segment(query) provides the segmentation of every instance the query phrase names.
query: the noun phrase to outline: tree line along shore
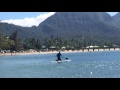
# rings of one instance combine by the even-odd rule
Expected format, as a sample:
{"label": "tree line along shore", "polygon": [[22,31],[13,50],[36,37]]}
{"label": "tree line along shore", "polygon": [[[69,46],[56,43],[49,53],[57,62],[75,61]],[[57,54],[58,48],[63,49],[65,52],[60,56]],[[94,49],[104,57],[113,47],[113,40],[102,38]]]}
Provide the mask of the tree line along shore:
{"label": "tree line along shore", "polygon": [[111,51],[109,50],[115,50],[120,48],[120,44],[112,41],[98,40],[93,41],[92,39],[83,37],[78,39],[74,38],[71,37],[71,38],[66,39],[58,37],[55,37],[51,35],[51,37],[49,38],[47,37],[42,40],[35,38],[27,38],[23,40],[20,39],[18,35],[18,30],[17,30],[10,35],[11,36],[6,36],[0,33],[0,53],[3,54],[7,53],[11,53],[11,55],[14,53],[29,53],[33,51],[36,52],[51,52],[58,51],[60,50],[64,52],[64,51],[69,52],[70,50],[73,51],[83,51],[81,52],[87,51],[89,52],[94,51],[98,51],[103,50],[103,51],[107,50]]}

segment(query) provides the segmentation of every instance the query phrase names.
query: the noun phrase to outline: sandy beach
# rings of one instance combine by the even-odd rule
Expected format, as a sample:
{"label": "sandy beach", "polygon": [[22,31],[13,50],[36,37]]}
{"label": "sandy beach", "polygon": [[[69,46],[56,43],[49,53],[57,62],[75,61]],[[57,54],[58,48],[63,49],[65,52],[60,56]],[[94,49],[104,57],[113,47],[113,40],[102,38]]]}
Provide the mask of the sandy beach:
{"label": "sandy beach", "polygon": [[[17,53],[19,52],[15,53],[10,54],[12,53],[0,53],[0,56],[11,56],[20,55],[24,55],[37,54],[57,54],[59,52],[57,51],[47,51],[43,52],[21,52]],[[68,50],[61,51],[61,53],[69,53],[82,52],[93,52],[106,51],[119,51],[120,49],[118,48],[113,49],[115,48],[109,48],[111,49],[96,49],[92,50],[94,49],[91,49],[87,50],[89,49],[84,49],[84,51],[82,50],[73,50],[75,51],[70,50],[66,51]]]}

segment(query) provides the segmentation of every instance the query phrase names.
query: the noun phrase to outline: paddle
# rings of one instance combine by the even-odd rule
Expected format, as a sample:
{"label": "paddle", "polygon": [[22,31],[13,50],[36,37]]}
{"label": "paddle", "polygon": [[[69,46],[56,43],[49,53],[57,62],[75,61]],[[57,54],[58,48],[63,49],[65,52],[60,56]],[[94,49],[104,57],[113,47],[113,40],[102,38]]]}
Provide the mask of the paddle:
{"label": "paddle", "polygon": [[[68,60],[68,58],[66,58],[64,59]],[[63,56],[61,57],[64,58]]]}
{"label": "paddle", "polygon": [[68,58],[64,58],[67,60],[68,60]]}
{"label": "paddle", "polygon": [[[61,55],[62,58],[65,58],[63,56]],[[66,58],[64,59],[68,60],[68,58]],[[55,60],[58,61],[60,60]]]}
{"label": "paddle", "polygon": [[[68,58],[66,58],[64,59],[68,60]],[[64,58],[63,56],[62,56],[61,54],[62,58]]]}

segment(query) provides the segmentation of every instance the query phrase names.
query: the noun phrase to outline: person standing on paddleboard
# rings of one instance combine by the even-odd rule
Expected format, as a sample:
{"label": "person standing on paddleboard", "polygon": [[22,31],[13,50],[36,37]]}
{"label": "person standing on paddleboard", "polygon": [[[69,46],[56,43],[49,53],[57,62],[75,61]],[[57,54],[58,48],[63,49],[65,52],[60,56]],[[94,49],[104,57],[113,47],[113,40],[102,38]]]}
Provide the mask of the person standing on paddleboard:
{"label": "person standing on paddleboard", "polygon": [[55,61],[61,61],[61,55],[63,57],[61,53],[60,54],[60,50],[58,54],[57,52],[57,60]]}

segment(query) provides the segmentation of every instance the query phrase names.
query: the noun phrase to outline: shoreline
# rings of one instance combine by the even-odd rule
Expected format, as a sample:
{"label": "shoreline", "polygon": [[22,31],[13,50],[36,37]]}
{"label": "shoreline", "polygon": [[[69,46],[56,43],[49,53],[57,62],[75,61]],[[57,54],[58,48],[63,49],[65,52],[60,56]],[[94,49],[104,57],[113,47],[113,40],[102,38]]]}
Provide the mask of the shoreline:
{"label": "shoreline", "polygon": [[[13,54],[11,55],[11,53],[4,53],[0,53],[0,56],[8,56],[22,55],[29,55],[33,54],[31,55],[36,54],[57,54],[59,52],[57,51],[47,51],[43,52],[21,52],[17,53],[19,52],[15,53],[12,53]],[[107,51],[120,51],[120,48],[114,48],[116,49],[112,48],[110,49],[96,49],[92,50],[94,49],[89,49],[90,50],[88,51],[88,49],[85,49],[83,50],[85,51],[81,50],[73,50],[75,51],[70,50],[66,51],[68,50],[61,51],[61,53],[74,53],[81,52],[94,52]]]}

